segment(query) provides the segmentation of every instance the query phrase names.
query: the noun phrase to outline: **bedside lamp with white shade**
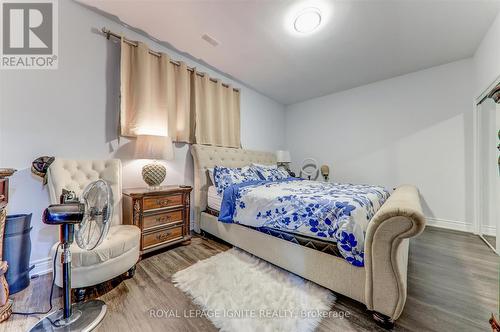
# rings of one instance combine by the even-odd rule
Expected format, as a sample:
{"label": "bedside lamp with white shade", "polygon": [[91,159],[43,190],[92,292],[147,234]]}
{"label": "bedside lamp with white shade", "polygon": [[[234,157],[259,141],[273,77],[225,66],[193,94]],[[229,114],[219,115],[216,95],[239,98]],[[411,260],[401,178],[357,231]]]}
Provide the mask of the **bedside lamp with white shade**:
{"label": "bedside lamp with white shade", "polygon": [[174,158],[173,146],[171,138],[165,136],[149,135],[138,135],[136,140],[135,159],[150,159],[155,161],[146,165],[142,169],[142,176],[144,181],[152,188],[159,187],[166,177],[166,167],[157,161],[160,160],[173,160]]}
{"label": "bedside lamp with white shade", "polygon": [[290,152],[288,151],[282,150],[278,150],[276,153],[277,161],[277,165],[280,166],[284,167],[285,169],[289,170],[289,164],[291,163],[291,159]]}

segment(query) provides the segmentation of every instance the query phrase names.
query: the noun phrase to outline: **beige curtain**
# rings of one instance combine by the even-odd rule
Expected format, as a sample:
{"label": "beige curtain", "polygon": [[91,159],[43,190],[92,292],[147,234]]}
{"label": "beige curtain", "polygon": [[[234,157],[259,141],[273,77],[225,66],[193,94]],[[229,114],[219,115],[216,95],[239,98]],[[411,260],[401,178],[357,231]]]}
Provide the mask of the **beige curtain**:
{"label": "beige curtain", "polygon": [[181,62],[179,67],[171,62],[167,54],[162,53],[158,56],[150,54],[148,46],[140,42],[136,47],[122,40],[121,47],[121,102],[120,127],[122,136],[135,136],[143,134],[170,136],[172,140],[192,143],[194,138],[194,124],[191,114],[191,79],[192,73],[187,70],[187,66]]}
{"label": "beige curtain", "polygon": [[177,65],[173,63],[167,54],[162,53],[158,56],[151,54],[147,45],[138,42],[136,47],[127,42],[122,37],[121,48],[121,102],[120,125],[121,135],[134,137],[138,135],[163,135],[171,137],[173,141],[231,147],[240,147],[240,98],[239,91],[235,91],[232,87],[224,87],[220,81],[213,82],[205,73],[202,77],[194,71],[190,71],[184,63]]}
{"label": "beige curtain", "polygon": [[193,81],[194,99],[191,105],[194,109],[196,125],[195,126],[195,136],[197,144],[205,144],[219,146],[240,148],[240,96],[239,91],[235,91],[231,86],[227,87],[223,86],[221,81],[212,81],[206,73],[204,76],[197,75],[193,75]]}
{"label": "beige curtain", "polygon": [[192,92],[191,91],[193,72],[189,71],[185,63],[180,62],[180,66],[173,65],[175,81],[173,83],[175,86],[175,97],[171,99],[172,103],[171,108],[176,110],[175,114],[176,116],[176,123],[172,122],[173,126],[170,130],[173,131],[175,130],[176,134],[171,136],[173,140],[178,142],[195,143],[195,118],[192,111],[191,96]]}

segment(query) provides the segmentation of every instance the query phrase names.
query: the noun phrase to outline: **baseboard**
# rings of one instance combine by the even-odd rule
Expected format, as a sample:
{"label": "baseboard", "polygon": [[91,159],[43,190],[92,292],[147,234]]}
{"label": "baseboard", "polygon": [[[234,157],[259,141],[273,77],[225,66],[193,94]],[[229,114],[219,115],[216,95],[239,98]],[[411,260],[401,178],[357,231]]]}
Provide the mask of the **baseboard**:
{"label": "baseboard", "polygon": [[441,228],[461,231],[465,232],[469,232],[473,233],[474,232],[474,228],[472,223],[466,223],[458,221],[435,218],[426,217],[427,225]]}
{"label": "baseboard", "polygon": [[496,236],[496,227],[487,225],[489,226],[482,226],[482,230],[484,235],[495,236]]}
{"label": "baseboard", "polygon": [[[474,225],[471,223],[466,223],[458,221],[452,220],[442,219],[436,218],[426,217],[427,225],[435,227],[460,231],[474,233]],[[482,231],[484,235],[496,236],[496,227],[492,226],[482,226]]]}
{"label": "baseboard", "polygon": [[30,262],[30,266],[35,265],[34,269],[30,272],[30,276],[37,275],[43,275],[52,272],[52,261],[51,257],[48,257]]}

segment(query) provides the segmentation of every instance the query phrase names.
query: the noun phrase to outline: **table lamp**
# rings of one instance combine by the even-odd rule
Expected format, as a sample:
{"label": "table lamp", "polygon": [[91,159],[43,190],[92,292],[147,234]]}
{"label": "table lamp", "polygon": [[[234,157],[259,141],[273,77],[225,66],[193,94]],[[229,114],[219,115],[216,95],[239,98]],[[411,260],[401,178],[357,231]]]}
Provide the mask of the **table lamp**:
{"label": "table lamp", "polygon": [[278,150],[276,153],[277,161],[277,165],[280,166],[284,167],[287,170],[289,170],[289,165],[291,162],[290,152],[288,151],[282,150]]}
{"label": "table lamp", "polygon": [[322,165],[320,169],[325,182],[328,182],[329,177],[330,173],[330,169],[328,165]]}
{"label": "table lamp", "polygon": [[145,165],[142,169],[142,175],[143,179],[150,188],[159,187],[166,177],[166,167],[157,160],[170,160],[174,159],[173,146],[171,138],[165,136],[149,135],[138,135],[136,140],[135,159],[147,159],[154,160],[153,162]]}

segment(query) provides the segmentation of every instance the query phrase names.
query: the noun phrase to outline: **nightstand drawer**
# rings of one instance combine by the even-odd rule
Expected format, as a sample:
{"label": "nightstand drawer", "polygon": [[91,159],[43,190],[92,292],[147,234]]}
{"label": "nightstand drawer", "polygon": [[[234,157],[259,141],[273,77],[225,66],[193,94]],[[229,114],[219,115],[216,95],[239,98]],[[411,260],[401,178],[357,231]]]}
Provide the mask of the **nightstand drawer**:
{"label": "nightstand drawer", "polygon": [[172,228],[168,229],[164,229],[149,233],[143,234],[143,249],[145,250],[151,247],[171,241],[182,238],[182,226]]}
{"label": "nightstand drawer", "polygon": [[144,215],[143,220],[144,230],[162,225],[165,225],[183,220],[183,215],[182,210],[176,210],[178,211],[173,211],[155,214],[153,215]]}
{"label": "nightstand drawer", "polygon": [[148,197],[144,198],[143,204],[143,208],[146,212],[146,210],[150,210],[162,208],[175,206],[179,206],[183,204],[182,197],[182,193],[177,195],[160,196],[154,197]]}

